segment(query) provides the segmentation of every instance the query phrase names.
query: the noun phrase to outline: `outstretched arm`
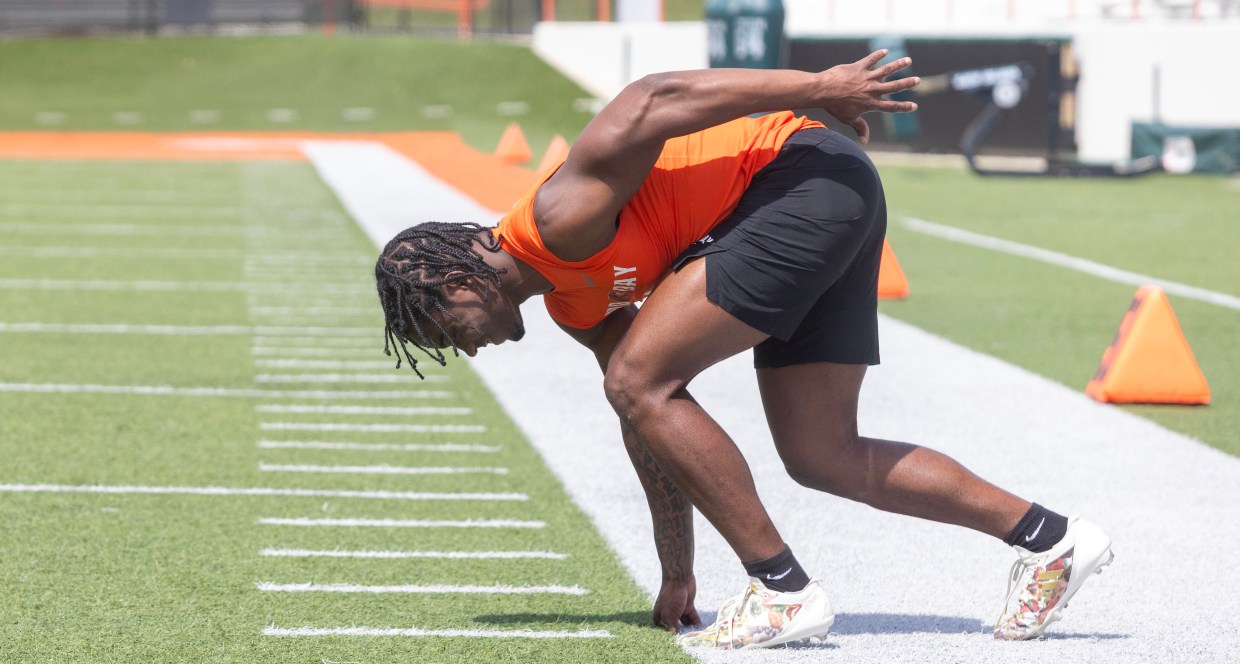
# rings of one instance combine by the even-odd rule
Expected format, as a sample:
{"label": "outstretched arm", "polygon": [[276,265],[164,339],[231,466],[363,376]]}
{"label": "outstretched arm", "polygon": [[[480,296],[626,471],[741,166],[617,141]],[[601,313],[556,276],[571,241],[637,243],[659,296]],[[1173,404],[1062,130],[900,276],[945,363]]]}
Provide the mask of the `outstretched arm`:
{"label": "outstretched arm", "polygon": [[583,130],[560,169],[540,188],[533,211],[546,246],[564,260],[584,260],[606,246],[614,235],[616,216],[647,176],[668,138],[690,134],[752,113],[795,108],[822,108],[855,130],[864,144],[870,134],[862,114],[870,111],[905,112],[916,110],[916,103],[887,100],[883,96],[908,89],[920,82],[915,76],[888,82],[887,77],[912,63],[907,57],[877,67],[887,51],[876,51],[860,61],[822,71],[719,69],[663,73],[647,76],[629,85]]}
{"label": "outstretched arm", "polygon": [[[622,424],[623,442],[645,492],[653,523],[654,539],[662,570],[661,589],[653,610],[654,623],[675,632],[681,624],[695,625],[701,622],[694,605],[696,588],[693,572],[694,540],[692,504],[664,472],[642,442],[636,431]],[[579,330],[562,326],[569,334],[592,350],[604,372],[612,352],[626,333],[637,308],[631,305],[626,309],[613,313],[597,326],[589,330]]]}

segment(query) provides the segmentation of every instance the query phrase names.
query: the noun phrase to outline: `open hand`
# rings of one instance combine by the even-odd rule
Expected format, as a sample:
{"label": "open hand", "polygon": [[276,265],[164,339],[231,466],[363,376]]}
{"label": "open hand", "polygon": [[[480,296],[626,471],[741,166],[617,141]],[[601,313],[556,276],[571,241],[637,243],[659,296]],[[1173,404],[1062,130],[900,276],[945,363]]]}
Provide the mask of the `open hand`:
{"label": "open hand", "polygon": [[696,590],[696,584],[694,576],[689,576],[687,580],[676,581],[664,580],[653,610],[653,620],[655,624],[673,633],[677,632],[682,624],[688,626],[701,624],[701,620],[694,605]]}
{"label": "open hand", "polygon": [[854,63],[834,67],[823,72],[827,102],[823,104],[824,110],[849,126],[856,132],[862,145],[868,142],[870,133],[868,125],[861,115],[871,111],[894,112],[910,112],[918,109],[915,102],[884,100],[883,96],[913,88],[921,82],[919,77],[908,77],[892,81],[884,81],[888,76],[911,65],[911,58],[901,58],[876,68],[877,64],[888,54],[886,49],[876,51]]}

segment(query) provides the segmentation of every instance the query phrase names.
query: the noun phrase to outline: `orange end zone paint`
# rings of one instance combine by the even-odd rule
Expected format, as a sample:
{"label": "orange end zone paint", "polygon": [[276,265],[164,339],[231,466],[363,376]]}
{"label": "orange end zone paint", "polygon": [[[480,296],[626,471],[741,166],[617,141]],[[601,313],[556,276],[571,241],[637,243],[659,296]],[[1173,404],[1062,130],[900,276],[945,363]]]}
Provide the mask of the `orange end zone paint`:
{"label": "orange end zone paint", "polygon": [[203,160],[267,160],[306,161],[299,145],[304,141],[370,141],[382,143],[414,161],[433,175],[473,198],[485,207],[500,212],[507,211],[535,180],[533,171],[505,163],[494,156],[471,148],[457,134],[449,132],[414,132],[379,134],[348,134],[297,132],[231,132],[163,133],[113,132],[0,132],[0,159],[65,159],[198,161]]}

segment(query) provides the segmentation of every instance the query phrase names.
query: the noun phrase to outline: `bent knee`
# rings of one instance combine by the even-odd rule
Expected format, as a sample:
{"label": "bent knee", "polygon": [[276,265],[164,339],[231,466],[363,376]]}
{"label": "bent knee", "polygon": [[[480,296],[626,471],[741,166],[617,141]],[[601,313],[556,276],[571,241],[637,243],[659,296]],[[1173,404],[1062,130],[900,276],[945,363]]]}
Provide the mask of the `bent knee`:
{"label": "bent knee", "polygon": [[679,386],[658,379],[648,371],[621,358],[613,358],[608,367],[604,377],[603,386],[606,397],[618,415],[627,420],[639,419],[646,413],[667,402],[676,391]]}
{"label": "bent knee", "polygon": [[864,446],[859,439],[854,438],[850,441],[842,441],[837,445],[825,446],[817,451],[792,454],[787,453],[781,454],[787,474],[794,481],[803,486],[853,500],[863,501],[869,492],[869,473]]}

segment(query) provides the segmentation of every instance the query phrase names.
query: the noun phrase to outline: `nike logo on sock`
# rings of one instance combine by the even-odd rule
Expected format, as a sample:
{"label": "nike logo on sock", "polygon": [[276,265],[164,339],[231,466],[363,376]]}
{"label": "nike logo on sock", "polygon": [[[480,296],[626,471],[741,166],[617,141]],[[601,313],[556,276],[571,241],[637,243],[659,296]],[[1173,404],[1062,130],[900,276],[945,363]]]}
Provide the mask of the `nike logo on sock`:
{"label": "nike logo on sock", "polygon": [[1037,536],[1045,522],[1045,518],[1044,516],[1038,526],[1032,534],[1025,537],[1025,542],[1030,542]]}
{"label": "nike logo on sock", "polygon": [[776,576],[773,576],[769,574],[766,575],[766,579],[771,580],[779,580],[787,576],[792,570],[790,567],[789,569],[782,573]]}

